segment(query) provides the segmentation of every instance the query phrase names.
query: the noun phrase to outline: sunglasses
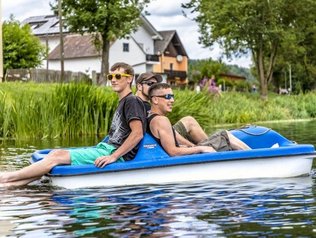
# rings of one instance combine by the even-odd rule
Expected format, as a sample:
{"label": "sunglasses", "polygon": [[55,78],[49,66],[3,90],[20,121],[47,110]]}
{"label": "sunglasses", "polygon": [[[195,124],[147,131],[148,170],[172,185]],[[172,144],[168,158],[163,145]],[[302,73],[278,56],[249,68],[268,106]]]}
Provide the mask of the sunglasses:
{"label": "sunglasses", "polygon": [[133,75],[127,74],[121,73],[123,74],[109,74],[107,75],[107,79],[111,81],[111,79],[112,81],[114,77],[116,79],[119,80],[123,77],[128,77]]}
{"label": "sunglasses", "polygon": [[158,97],[163,98],[167,100],[174,99],[174,94],[167,94],[163,95],[154,95],[151,97]]}
{"label": "sunglasses", "polygon": [[147,84],[145,85],[151,86],[157,82],[144,82],[141,84]]}

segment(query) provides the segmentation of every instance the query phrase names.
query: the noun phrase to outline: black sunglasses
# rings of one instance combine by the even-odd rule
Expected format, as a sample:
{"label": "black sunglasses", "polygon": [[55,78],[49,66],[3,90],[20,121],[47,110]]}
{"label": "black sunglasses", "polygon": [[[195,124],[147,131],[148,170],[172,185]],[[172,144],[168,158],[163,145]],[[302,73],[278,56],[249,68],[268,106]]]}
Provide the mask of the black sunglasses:
{"label": "black sunglasses", "polygon": [[133,75],[127,74],[121,73],[123,74],[109,74],[107,75],[107,79],[111,81],[114,77],[116,79],[119,80],[123,77],[128,77]]}
{"label": "black sunglasses", "polygon": [[147,84],[145,85],[151,86],[157,82],[144,82],[141,84]]}
{"label": "black sunglasses", "polygon": [[174,100],[174,94],[167,94],[163,95],[154,95],[151,97],[158,97],[163,98],[167,100],[169,100],[173,98]]}

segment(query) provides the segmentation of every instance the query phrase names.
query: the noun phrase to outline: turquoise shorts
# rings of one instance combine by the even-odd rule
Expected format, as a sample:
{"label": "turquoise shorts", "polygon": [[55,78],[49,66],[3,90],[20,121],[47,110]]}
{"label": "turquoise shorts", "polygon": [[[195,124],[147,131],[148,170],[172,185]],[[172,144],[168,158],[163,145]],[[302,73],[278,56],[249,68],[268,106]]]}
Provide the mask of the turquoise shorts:
{"label": "turquoise shorts", "polygon": [[[103,156],[107,156],[112,154],[116,149],[114,146],[103,142],[100,142],[96,147],[78,148],[70,149],[69,151],[70,155],[71,165],[77,165],[94,164],[95,160],[100,157]],[[118,162],[124,162],[124,160],[121,156],[117,161]]]}

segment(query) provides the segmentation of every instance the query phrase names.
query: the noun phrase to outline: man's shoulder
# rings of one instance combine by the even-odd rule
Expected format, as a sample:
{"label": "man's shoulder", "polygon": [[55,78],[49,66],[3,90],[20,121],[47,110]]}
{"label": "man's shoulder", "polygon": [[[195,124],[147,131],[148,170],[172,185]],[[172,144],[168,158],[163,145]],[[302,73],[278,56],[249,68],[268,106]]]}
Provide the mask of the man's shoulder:
{"label": "man's shoulder", "polygon": [[136,113],[137,115],[146,117],[146,111],[145,106],[142,100],[137,97],[137,96],[131,94],[126,97],[124,102],[123,103],[123,109],[124,111],[128,111],[129,113],[134,114]]}
{"label": "man's shoulder", "polygon": [[129,108],[131,104],[134,107],[132,108],[138,107],[136,108],[143,109],[145,112],[146,107],[143,100],[138,97],[134,95],[131,94],[129,95],[125,98],[124,106],[128,105]]}
{"label": "man's shoulder", "polygon": [[167,117],[162,115],[154,114],[153,119],[152,117],[153,125],[161,126],[164,125],[169,125],[169,124],[171,125],[170,121]]}
{"label": "man's shoulder", "polygon": [[141,102],[143,105],[143,101],[138,97],[132,94],[129,94],[129,95],[125,97],[125,100],[129,102],[131,101],[132,102]]}

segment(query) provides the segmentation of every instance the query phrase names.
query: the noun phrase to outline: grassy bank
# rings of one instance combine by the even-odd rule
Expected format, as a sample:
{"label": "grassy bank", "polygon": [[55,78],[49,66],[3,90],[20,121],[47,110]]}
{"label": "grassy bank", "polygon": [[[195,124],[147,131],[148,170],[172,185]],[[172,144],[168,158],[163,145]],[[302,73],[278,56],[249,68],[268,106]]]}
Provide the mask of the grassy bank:
{"label": "grassy bank", "polygon": [[[94,134],[107,134],[113,114],[118,102],[117,98],[110,88],[85,85],[71,84],[58,85],[52,84],[10,83],[1,83],[0,88],[0,137],[39,137],[37,138]],[[262,121],[316,118],[316,93],[288,96],[271,94],[267,102],[261,101],[258,94],[238,93],[224,93],[222,97],[213,97],[206,93],[197,93],[187,90],[175,90],[176,100],[173,111],[169,116],[173,123],[182,117],[188,115],[194,116],[206,130],[218,124],[237,123],[244,124]]]}

